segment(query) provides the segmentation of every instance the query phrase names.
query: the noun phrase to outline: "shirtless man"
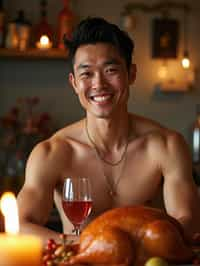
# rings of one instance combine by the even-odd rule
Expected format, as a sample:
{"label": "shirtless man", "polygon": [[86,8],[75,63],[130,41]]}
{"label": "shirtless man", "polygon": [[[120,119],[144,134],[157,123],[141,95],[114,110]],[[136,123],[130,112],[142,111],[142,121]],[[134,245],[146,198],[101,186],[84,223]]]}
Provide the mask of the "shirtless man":
{"label": "shirtless man", "polygon": [[128,113],[127,106],[130,85],[135,81],[136,73],[136,66],[132,62],[133,43],[129,37],[116,26],[98,18],[90,18],[81,22],[74,33],[72,41],[67,43],[70,50],[70,57],[72,64],[72,70],[69,75],[69,79],[86,113],[85,118],[60,130],[49,139],[37,145],[33,150],[27,163],[25,184],[18,196],[21,230],[25,232],[36,233],[45,240],[51,237],[57,239],[59,234],[44,227],[55,199],[63,223],[64,233],[71,233],[72,226],[63,213],[61,205],[62,189],[64,178],[69,176],[76,177],[89,177],[92,185],[93,207],[91,219],[108,209],[121,205],[150,204],[155,199],[161,186],[166,212],[180,221],[188,235],[200,230],[199,206],[197,191],[192,176],[192,165],[189,150],[183,138],[180,134],[166,128],[155,122],[140,116]]}

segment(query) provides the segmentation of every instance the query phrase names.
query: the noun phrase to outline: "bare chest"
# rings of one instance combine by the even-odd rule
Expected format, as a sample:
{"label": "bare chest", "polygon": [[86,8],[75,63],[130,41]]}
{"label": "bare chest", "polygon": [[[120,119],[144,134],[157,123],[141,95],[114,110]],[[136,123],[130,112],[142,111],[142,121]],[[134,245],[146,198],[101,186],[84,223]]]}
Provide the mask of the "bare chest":
{"label": "bare chest", "polygon": [[150,204],[154,202],[159,195],[162,181],[162,178],[160,172],[154,166],[144,162],[130,157],[126,160],[125,164],[115,167],[110,168],[107,164],[106,166],[101,163],[96,164],[96,170],[92,177],[93,196],[95,213],[101,213],[104,208],[108,209],[114,207],[129,205],[140,205]]}
{"label": "bare chest", "polygon": [[[162,180],[161,175],[156,166],[149,161],[147,156],[143,153],[128,153],[126,159],[116,166],[111,166],[104,163],[96,157],[95,153],[89,154],[80,159],[73,162],[73,166],[70,172],[66,169],[65,177],[70,175],[75,176],[89,177],[91,181],[93,205],[90,219],[92,219],[108,209],[115,207],[129,205],[155,205],[155,201],[159,200],[160,195],[161,181]],[[61,199],[62,193],[62,184],[57,191]]]}

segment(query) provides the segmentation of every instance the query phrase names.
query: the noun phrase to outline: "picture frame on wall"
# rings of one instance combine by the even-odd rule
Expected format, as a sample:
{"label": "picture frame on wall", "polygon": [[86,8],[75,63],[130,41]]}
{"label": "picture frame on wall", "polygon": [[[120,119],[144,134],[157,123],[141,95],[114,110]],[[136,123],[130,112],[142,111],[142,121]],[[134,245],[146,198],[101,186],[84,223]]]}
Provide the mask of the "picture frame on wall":
{"label": "picture frame on wall", "polygon": [[164,59],[171,58],[177,58],[178,49],[179,33],[179,23],[176,19],[166,18],[155,18],[153,19],[152,28],[152,58],[163,58],[161,59],[166,58]]}

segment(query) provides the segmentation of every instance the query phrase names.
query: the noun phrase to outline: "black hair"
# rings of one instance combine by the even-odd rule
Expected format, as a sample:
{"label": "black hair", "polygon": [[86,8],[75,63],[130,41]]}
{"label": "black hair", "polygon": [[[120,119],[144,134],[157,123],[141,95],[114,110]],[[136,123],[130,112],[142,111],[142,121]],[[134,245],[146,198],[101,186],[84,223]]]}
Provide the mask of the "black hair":
{"label": "black hair", "polygon": [[90,17],[81,21],[77,27],[73,32],[71,40],[67,39],[64,35],[64,42],[66,47],[69,51],[69,58],[71,62],[71,69],[73,72],[74,57],[77,49],[82,45],[91,44],[95,44],[100,42],[105,43],[109,43],[118,49],[121,55],[125,60],[128,71],[132,61],[132,55],[134,48],[134,43],[125,31],[122,31],[117,25],[107,22],[105,19],[97,17],[91,18]]}

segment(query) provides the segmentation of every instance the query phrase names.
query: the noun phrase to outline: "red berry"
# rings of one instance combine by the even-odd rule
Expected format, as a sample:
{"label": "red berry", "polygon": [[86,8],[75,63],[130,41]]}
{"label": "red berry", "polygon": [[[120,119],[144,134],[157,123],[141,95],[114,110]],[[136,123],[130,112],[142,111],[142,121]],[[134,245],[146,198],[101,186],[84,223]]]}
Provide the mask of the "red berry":
{"label": "red berry", "polygon": [[43,262],[47,262],[48,260],[52,259],[52,258],[51,254],[45,254],[47,255],[43,256],[43,260],[42,258]]}
{"label": "red berry", "polygon": [[47,242],[47,244],[54,244],[55,242],[55,240],[53,239],[48,239]]}

